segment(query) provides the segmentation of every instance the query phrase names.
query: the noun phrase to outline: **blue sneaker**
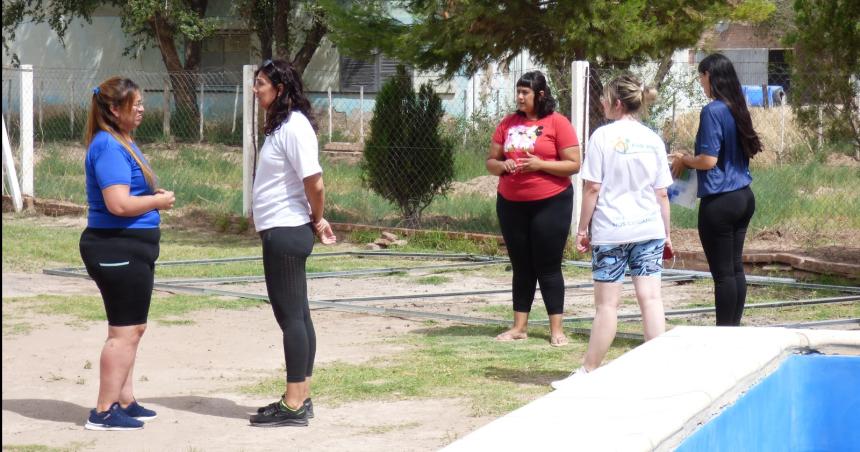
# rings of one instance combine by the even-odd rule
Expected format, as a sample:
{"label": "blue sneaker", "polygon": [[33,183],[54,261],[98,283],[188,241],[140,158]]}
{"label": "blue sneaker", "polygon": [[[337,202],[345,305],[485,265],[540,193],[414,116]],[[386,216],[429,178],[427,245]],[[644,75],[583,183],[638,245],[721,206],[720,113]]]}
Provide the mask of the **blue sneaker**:
{"label": "blue sneaker", "polygon": [[88,421],[85,425],[85,429],[92,430],[110,431],[119,430],[138,430],[143,428],[144,423],[129,416],[125,412],[117,402],[110,406],[109,410],[102,412],[98,412],[92,408]]}
{"label": "blue sneaker", "polygon": [[147,422],[156,419],[157,415],[155,411],[145,408],[139,404],[138,404],[136,400],[123,409],[128,416],[140,421]]}

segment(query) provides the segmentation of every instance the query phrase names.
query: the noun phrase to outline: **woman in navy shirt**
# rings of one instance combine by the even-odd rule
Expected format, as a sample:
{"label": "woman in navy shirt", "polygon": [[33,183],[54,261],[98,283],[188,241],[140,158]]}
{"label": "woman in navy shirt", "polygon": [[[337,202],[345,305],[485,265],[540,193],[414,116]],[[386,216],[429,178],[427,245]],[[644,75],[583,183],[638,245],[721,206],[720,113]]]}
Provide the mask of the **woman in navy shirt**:
{"label": "woman in navy shirt", "polygon": [[89,275],[96,283],[102,295],[108,322],[108,336],[102,350],[100,361],[100,384],[97,405],[91,412],[85,428],[92,430],[133,430],[143,428],[143,422],[156,418],[156,413],[137,404],[133,392],[133,369],[139,342],[145,330],[154,280],[154,264],[159,254],[160,220],[159,210],[172,209],[175,199],[173,192],[157,188],[156,178],[150,165],[135,144],[131,134],[141,123],[144,109],[139,87],[129,79],[112,77],[93,89],[85,138],[88,148],[85,162],[86,188],[89,208],[87,227],[80,237],[80,252]]}
{"label": "woman in navy shirt", "polygon": [[739,326],[746,297],[746,283],[742,261],[743,247],[747,228],[755,210],[755,198],[750,187],[752,180],[749,170],[749,160],[763,148],[752,122],[738,78],[730,60],[722,54],[712,54],[701,61],[698,67],[700,82],[706,95],[713,100],[702,109],[695,144],[695,156],[675,152],[672,156],[673,176],[678,177],[685,168],[697,169],[698,195],[701,200],[698,219],[699,235],[715,285],[716,322],[718,326]]}

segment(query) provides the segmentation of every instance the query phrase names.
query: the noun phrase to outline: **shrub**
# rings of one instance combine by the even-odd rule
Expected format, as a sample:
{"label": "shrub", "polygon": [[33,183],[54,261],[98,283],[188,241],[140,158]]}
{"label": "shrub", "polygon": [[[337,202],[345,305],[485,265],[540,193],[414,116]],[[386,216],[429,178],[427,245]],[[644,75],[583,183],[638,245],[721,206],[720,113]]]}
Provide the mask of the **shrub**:
{"label": "shrub", "polygon": [[373,118],[370,125],[371,135],[366,144],[361,166],[363,184],[397,206],[401,213],[402,223],[409,227],[416,227],[420,224],[421,214],[437,194],[444,194],[450,187],[453,176],[453,144],[440,136],[439,127],[443,112],[441,100],[429,83],[422,85],[417,93],[413,90],[411,77],[407,75],[403,67],[399,66],[396,75],[385,84],[377,95]]}

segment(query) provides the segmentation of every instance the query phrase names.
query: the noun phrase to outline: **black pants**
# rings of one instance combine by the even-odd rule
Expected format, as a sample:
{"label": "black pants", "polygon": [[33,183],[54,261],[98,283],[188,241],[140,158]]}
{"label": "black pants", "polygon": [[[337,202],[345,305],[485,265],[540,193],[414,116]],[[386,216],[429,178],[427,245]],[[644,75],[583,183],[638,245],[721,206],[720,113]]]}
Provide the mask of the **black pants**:
{"label": "black pants", "polygon": [[509,201],[498,195],[497,200],[497,215],[513,269],[512,285],[513,308],[515,312],[530,312],[538,281],[548,315],[563,314],[564,296],[564,283],[561,267],[564,249],[570,229],[573,204],[573,190],[571,185],[565,191],[544,200],[519,202]]}
{"label": "black pants", "polygon": [[147,322],[154,282],[154,264],[159,255],[160,230],[156,228],[101,229],[88,227],[82,233],[79,243],[79,250],[88,274],[98,286],[102,297],[109,326],[117,327],[146,324]]}
{"label": "black pants", "polygon": [[743,249],[746,231],[755,210],[755,196],[748,185],[743,189],[702,198],[699,209],[698,224],[699,235],[715,285],[716,322],[718,326],[738,326],[742,317],[746,294],[746,282],[742,260]]}
{"label": "black pants", "polygon": [[316,344],[315,331],[311,320],[308,302],[305,263],[314,246],[314,236],[312,225],[308,224],[295,227],[277,227],[260,232],[263,246],[263,260],[267,291],[275,317],[282,331],[288,383],[300,383],[312,375]]}

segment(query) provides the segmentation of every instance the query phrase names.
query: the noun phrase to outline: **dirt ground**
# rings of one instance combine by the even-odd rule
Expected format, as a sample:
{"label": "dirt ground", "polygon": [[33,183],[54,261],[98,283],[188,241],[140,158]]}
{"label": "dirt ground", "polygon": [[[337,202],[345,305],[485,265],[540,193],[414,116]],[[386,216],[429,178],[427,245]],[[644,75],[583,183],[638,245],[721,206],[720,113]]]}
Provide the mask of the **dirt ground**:
{"label": "dirt ground", "polygon": [[[28,314],[27,321],[36,327],[27,334],[3,335],[2,441],[4,446],[34,444],[90,450],[196,450],[215,451],[288,449],[309,450],[436,450],[493,419],[470,416],[467,401],[455,399],[349,403],[335,407],[315,403],[316,417],[309,428],[257,429],[248,426],[248,415],[273,397],[257,397],[239,393],[236,388],[263,378],[282,375],[283,360],[281,340],[268,305],[244,311],[206,311],[191,313],[192,325],[164,326],[152,321],[141,344],[136,366],[136,393],[143,403],[156,409],[160,416],[143,430],[132,432],[93,432],[82,429],[98,390],[98,359],[106,328],[101,322],[68,324],[63,317]],[[358,362],[398,351],[396,344],[386,340],[424,327],[414,320],[317,310],[314,314],[318,340],[317,364],[335,361]],[[52,294],[98,294],[95,285],[90,281],[34,274],[3,273],[3,298]]]}

